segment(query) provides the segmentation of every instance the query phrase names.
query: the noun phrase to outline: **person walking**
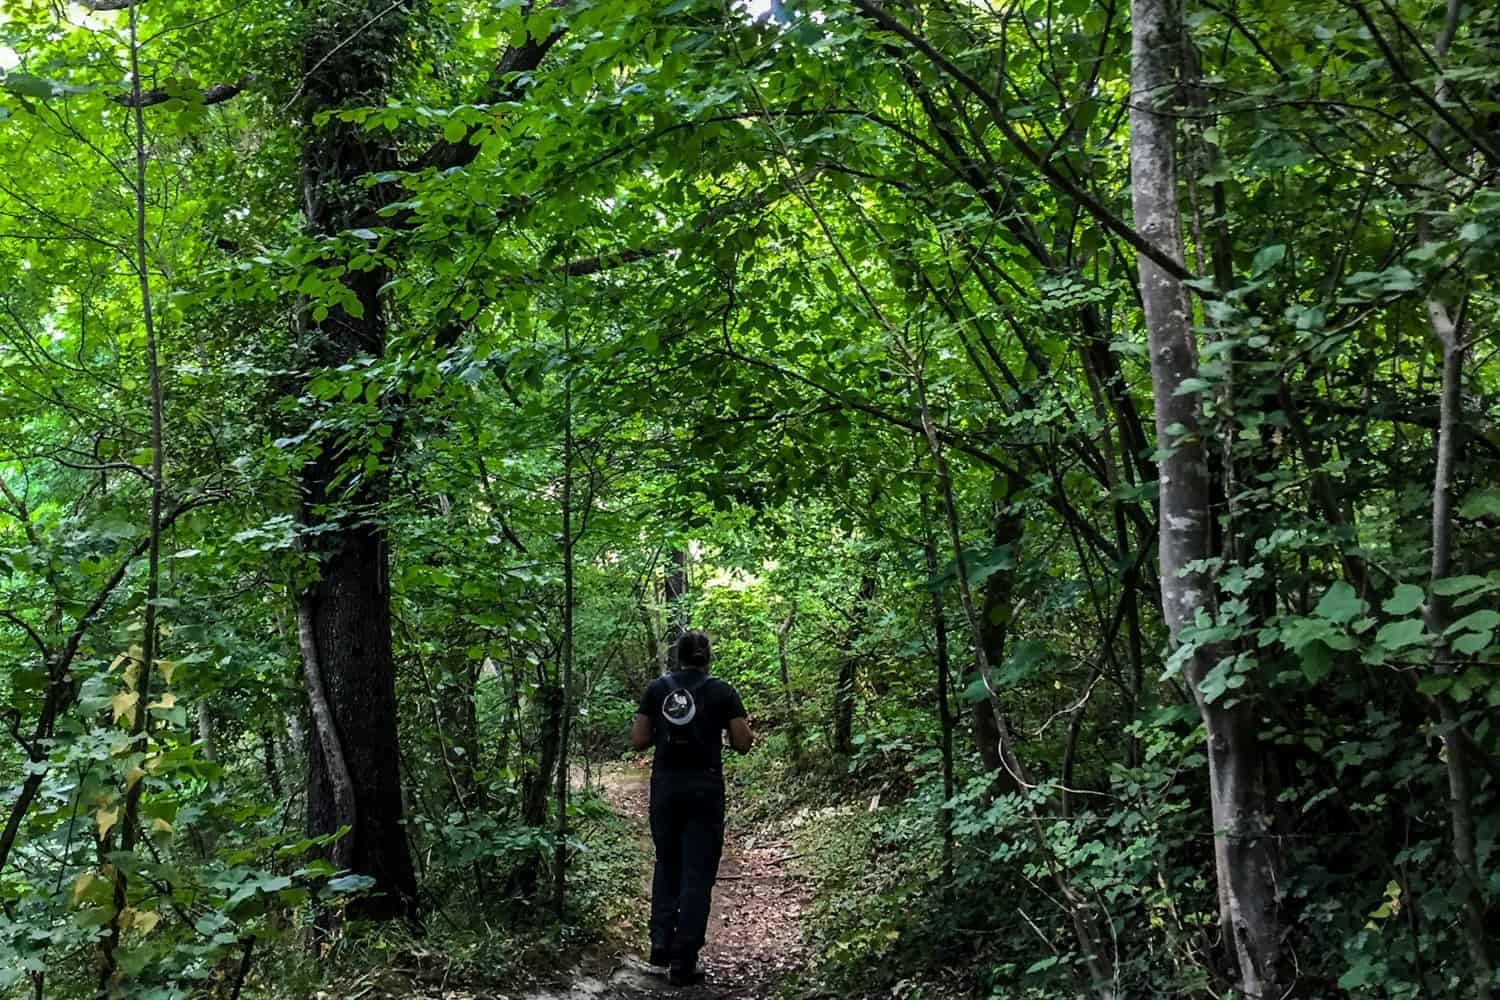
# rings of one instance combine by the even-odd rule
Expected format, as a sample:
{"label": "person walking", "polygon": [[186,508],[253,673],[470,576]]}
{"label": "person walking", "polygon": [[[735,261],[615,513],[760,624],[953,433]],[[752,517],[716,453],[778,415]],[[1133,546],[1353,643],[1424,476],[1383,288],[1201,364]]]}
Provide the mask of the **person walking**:
{"label": "person walking", "polygon": [[678,987],[703,981],[696,959],[705,942],[712,893],[722,852],[725,812],[725,793],[722,766],[723,733],[738,754],[748,753],[754,739],[741,698],[733,686],[708,674],[712,645],[704,631],[684,632],[673,649],[676,668],[647,687],[632,725],[631,740],[637,751],[655,745],[650,791],[650,826],[656,855],[652,893],[650,926],[652,966],[667,966],[669,982]]}

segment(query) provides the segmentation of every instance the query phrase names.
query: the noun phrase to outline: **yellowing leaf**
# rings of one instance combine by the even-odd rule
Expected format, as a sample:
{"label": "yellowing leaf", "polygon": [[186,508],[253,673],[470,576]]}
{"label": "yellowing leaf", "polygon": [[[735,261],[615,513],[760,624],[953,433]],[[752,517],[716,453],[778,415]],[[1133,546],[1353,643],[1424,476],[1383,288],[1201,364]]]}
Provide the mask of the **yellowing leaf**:
{"label": "yellowing leaf", "polygon": [[164,660],[158,660],[157,667],[166,684],[170,685],[173,681],[174,674],[180,664],[176,661]]}
{"label": "yellowing leaf", "polygon": [[176,695],[170,692],[166,692],[155,702],[151,703],[147,708],[156,709],[172,709],[176,704]]}
{"label": "yellowing leaf", "polygon": [[160,914],[154,911],[141,911],[130,907],[121,913],[120,924],[123,929],[131,929],[139,931],[144,934],[148,934],[159,924],[161,919]]}
{"label": "yellowing leaf", "polygon": [[131,691],[123,691],[115,694],[111,701],[114,721],[118,722],[123,718],[132,714],[139,699],[138,693]]}
{"label": "yellowing leaf", "polygon": [[78,905],[84,895],[97,879],[96,873],[88,871],[80,875],[73,885],[72,898],[73,905]]}
{"label": "yellowing leaf", "polygon": [[126,777],[126,785],[127,789],[133,788],[148,772],[137,766],[131,768]]}
{"label": "yellowing leaf", "polygon": [[117,822],[119,817],[119,808],[101,808],[96,814],[96,824],[99,839],[103,840]]}
{"label": "yellowing leaf", "polygon": [[152,821],[151,828],[152,832],[169,834],[174,832],[173,826],[167,821],[161,818],[157,818]]}

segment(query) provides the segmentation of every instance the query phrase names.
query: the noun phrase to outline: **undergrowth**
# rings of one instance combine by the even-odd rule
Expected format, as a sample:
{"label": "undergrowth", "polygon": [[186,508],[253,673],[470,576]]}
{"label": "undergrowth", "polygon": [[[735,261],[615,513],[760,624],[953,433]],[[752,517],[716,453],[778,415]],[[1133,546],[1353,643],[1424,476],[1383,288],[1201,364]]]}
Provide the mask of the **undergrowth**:
{"label": "undergrowth", "polygon": [[[430,904],[421,925],[346,923],[331,943],[309,949],[306,934],[292,930],[258,956],[243,995],[276,1000],[303,1000],[310,997],[343,998],[410,997],[432,989],[461,986],[467,989],[503,988],[560,973],[583,951],[603,940],[608,928],[631,909],[636,900],[640,866],[639,846],[630,823],[614,813],[596,792],[575,793],[572,807],[574,841],[565,914],[561,923],[547,904],[527,906],[499,891],[509,873],[488,871],[479,883],[495,889],[487,898],[461,892]],[[549,868],[540,873],[542,884],[551,887]]]}

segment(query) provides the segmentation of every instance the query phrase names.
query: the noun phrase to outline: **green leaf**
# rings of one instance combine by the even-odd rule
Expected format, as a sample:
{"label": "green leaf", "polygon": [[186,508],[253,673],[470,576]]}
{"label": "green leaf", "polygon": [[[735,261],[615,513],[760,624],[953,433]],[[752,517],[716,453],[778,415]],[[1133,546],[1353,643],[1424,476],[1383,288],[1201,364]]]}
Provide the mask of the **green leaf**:
{"label": "green leaf", "polygon": [[45,100],[52,98],[55,92],[55,88],[52,82],[27,73],[12,72],[5,75],[3,82],[4,89],[21,97]]}
{"label": "green leaf", "polygon": [[1252,276],[1260,276],[1280,263],[1285,256],[1286,248],[1285,244],[1274,244],[1263,248],[1255,254],[1252,263]]}
{"label": "green leaf", "polygon": [[1401,621],[1388,623],[1380,629],[1375,638],[1377,643],[1389,649],[1401,649],[1422,642],[1426,637],[1424,623],[1419,619],[1407,619]]}
{"label": "green leaf", "polygon": [[1383,604],[1383,610],[1389,614],[1396,615],[1407,615],[1419,608],[1425,599],[1425,594],[1422,588],[1411,584],[1401,584],[1395,590],[1394,595]]}
{"label": "green leaf", "polygon": [[1435,582],[1432,587],[1434,593],[1441,596],[1452,597],[1490,586],[1489,581],[1485,578],[1473,574],[1441,579]]}
{"label": "green leaf", "polygon": [[1349,584],[1338,580],[1325,593],[1314,610],[1314,615],[1337,622],[1348,622],[1364,612],[1366,604]]}
{"label": "green leaf", "polygon": [[1433,696],[1445,693],[1452,687],[1453,679],[1450,675],[1431,675],[1421,679],[1418,683],[1417,688],[1422,694]]}
{"label": "green leaf", "polygon": [[1477,655],[1490,646],[1493,640],[1494,633],[1491,629],[1477,632],[1467,632],[1452,642],[1452,648],[1457,652],[1463,655]]}
{"label": "green leaf", "polygon": [[1488,517],[1500,517],[1500,489],[1490,488],[1485,488],[1472,493],[1464,500],[1459,509],[1459,515],[1464,518],[1477,519]]}
{"label": "green leaf", "polygon": [[1310,683],[1317,684],[1332,672],[1333,662],[1332,652],[1328,646],[1322,642],[1311,642],[1300,650],[1300,664],[1302,671]]}
{"label": "green leaf", "polygon": [[1034,974],[1054,967],[1058,965],[1060,960],[1057,956],[1048,956],[1032,963],[1025,971],[1026,975]]}
{"label": "green leaf", "polygon": [[994,547],[990,551],[971,561],[967,566],[968,583],[979,584],[999,572],[1013,568],[1015,564],[1012,546],[1007,544]]}
{"label": "green leaf", "polygon": [[362,891],[374,886],[376,880],[368,876],[353,874],[349,874],[329,880],[325,887],[329,892],[344,893],[352,893]]}
{"label": "green leaf", "polygon": [[963,692],[962,699],[965,703],[976,704],[986,701],[988,697],[988,690],[985,685],[983,678],[976,674]]}
{"label": "green leaf", "polygon": [[1445,631],[1445,635],[1453,635],[1460,632],[1490,630],[1500,626],[1500,613],[1492,610],[1480,610],[1472,613],[1451,624]]}
{"label": "green leaf", "polygon": [[449,118],[444,125],[443,132],[444,138],[448,143],[457,144],[463,142],[467,136],[469,130],[463,121],[455,118]]}

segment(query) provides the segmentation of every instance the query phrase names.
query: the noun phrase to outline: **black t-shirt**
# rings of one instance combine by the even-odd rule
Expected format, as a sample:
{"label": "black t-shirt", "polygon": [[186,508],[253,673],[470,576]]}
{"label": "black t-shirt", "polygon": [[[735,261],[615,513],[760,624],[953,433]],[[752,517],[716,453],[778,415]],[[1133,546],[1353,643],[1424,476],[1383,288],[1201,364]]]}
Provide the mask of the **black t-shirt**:
{"label": "black t-shirt", "polygon": [[[653,776],[665,773],[722,775],[722,734],[734,719],[748,717],[737,690],[728,683],[697,670],[680,670],[659,678],[647,687],[637,710],[653,722],[655,749]],[[671,703],[664,714],[663,707],[670,697]]]}

